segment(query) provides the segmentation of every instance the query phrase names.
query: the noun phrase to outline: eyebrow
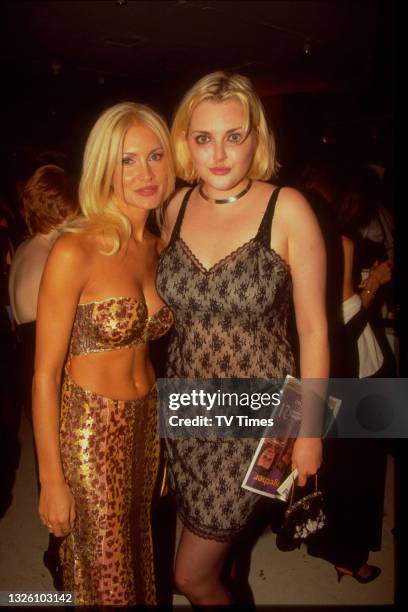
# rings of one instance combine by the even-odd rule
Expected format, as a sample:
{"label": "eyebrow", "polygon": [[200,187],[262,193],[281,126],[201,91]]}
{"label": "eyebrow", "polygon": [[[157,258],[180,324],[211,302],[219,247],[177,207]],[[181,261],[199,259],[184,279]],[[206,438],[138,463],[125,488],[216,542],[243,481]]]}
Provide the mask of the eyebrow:
{"label": "eyebrow", "polygon": [[[157,151],[164,151],[164,147],[160,146],[149,151],[149,155]],[[135,156],[140,155],[138,154],[140,153],[128,151],[130,152],[125,151],[121,154],[124,155],[131,155]]]}
{"label": "eyebrow", "polygon": [[[192,134],[196,133],[207,134],[207,135],[211,134],[211,132],[204,130],[195,130],[191,132],[193,133]],[[226,131],[226,133],[232,133],[238,131],[242,129],[242,126],[238,126],[240,127],[233,128]]]}

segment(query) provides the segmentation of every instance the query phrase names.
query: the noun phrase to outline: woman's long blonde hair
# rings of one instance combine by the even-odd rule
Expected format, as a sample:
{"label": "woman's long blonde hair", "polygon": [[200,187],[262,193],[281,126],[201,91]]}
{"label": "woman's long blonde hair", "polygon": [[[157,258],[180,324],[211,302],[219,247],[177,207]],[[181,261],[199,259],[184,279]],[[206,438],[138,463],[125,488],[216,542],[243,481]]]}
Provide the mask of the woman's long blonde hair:
{"label": "woman's long blonde hair", "polygon": [[275,142],[273,134],[267,123],[263,106],[249,79],[244,76],[237,74],[229,75],[222,71],[217,71],[202,78],[185,94],[175,114],[171,131],[171,135],[175,158],[177,176],[190,183],[196,182],[199,178],[194,168],[186,140],[192,115],[196,107],[203,101],[211,101],[220,102],[232,99],[236,99],[242,103],[246,115],[244,131],[247,135],[252,129],[257,139],[257,144],[251,166],[247,177],[258,180],[267,180],[276,174],[279,167],[276,158]]}
{"label": "woman's long blonde hair", "polygon": [[116,253],[120,248],[123,242],[129,239],[132,231],[130,222],[125,215],[120,212],[114,196],[112,186],[115,169],[121,162],[124,138],[127,131],[134,123],[142,124],[150,128],[159,139],[163,148],[168,167],[168,177],[164,200],[165,202],[174,190],[175,176],[171,150],[169,131],[164,121],[157,113],[147,106],[131,102],[123,102],[108,108],[98,119],[92,129],[87,141],[84,154],[82,174],[79,187],[79,199],[82,215],[66,227],[66,231],[78,233],[84,232],[101,235],[106,246],[105,254],[110,255]]}

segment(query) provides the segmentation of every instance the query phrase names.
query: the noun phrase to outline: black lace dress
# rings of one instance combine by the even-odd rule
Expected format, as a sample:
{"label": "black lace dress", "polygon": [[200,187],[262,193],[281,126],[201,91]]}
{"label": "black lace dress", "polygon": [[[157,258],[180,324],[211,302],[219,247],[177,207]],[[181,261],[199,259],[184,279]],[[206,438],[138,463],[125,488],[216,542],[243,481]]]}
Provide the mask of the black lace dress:
{"label": "black lace dress", "polygon": [[[157,277],[157,291],[175,314],[175,322],[169,346],[166,373],[168,377],[189,378],[281,378],[294,373],[295,367],[289,336],[289,317],[292,300],[292,284],[288,265],[270,246],[272,221],[279,190],[275,189],[269,201],[257,234],[253,238],[209,269],[205,269],[180,236],[181,225],[192,190],[188,191],[182,203],[170,243],[160,259]],[[175,494],[180,517],[189,529],[200,536],[221,541],[229,540],[244,527],[259,496],[240,487],[258,441],[254,439],[203,440],[191,438],[180,440],[166,440],[171,489]]]}

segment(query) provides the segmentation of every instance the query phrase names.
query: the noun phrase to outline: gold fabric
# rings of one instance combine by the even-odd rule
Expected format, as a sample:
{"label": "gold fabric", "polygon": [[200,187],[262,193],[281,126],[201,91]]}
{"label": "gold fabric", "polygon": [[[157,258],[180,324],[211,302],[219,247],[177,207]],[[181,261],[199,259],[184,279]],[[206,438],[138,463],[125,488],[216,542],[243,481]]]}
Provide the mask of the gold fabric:
{"label": "gold fabric", "polygon": [[150,517],[151,504],[159,463],[159,441],[157,435],[157,392],[154,388],[144,399],[131,401],[113,400],[83,389],[77,385],[66,375],[63,388],[61,414],[60,440],[64,474],[75,498],[76,508],[75,528],[62,544],[61,553],[65,590],[75,592],[77,605],[101,605],[124,606],[139,604],[155,605],[156,597]]}
{"label": "gold fabric", "polygon": [[84,303],[78,305],[77,311],[72,331],[69,355],[79,355],[94,352],[108,351],[148,342],[161,336],[169,330],[173,322],[173,316],[171,311],[168,307],[164,306],[148,317],[147,307],[144,299],[138,299],[131,297],[120,296],[107,298],[103,300]]}
{"label": "gold fabric", "polygon": [[[65,479],[72,490],[76,506],[76,519],[74,529],[63,542],[60,551],[63,573],[64,590],[74,592],[77,606],[112,606],[155,605],[156,594],[151,527],[151,504],[158,471],[160,448],[157,427],[157,392],[154,387],[145,398],[134,400],[114,400],[82,388],[71,379],[66,367],[61,400],[60,429],[60,447]],[[173,321],[171,311],[165,306],[149,318],[144,300],[122,297],[79,305],[74,322],[68,359],[75,355],[123,348],[156,338],[167,332]]]}

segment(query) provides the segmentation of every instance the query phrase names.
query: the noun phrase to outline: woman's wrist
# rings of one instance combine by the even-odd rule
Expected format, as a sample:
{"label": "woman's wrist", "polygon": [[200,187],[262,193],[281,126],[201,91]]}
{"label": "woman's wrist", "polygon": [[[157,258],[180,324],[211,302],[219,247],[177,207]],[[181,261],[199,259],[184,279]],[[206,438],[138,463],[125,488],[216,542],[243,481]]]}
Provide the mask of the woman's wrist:
{"label": "woman's wrist", "polygon": [[49,475],[41,477],[40,478],[40,483],[42,487],[46,487],[61,486],[66,484],[66,482],[64,477],[61,473],[61,475],[52,475],[54,476]]}
{"label": "woman's wrist", "polygon": [[379,287],[379,284],[369,284],[371,285],[366,285],[366,286],[362,288],[361,293],[365,293],[367,295],[374,296]]}
{"label": "woman's wrist", "polygon": [[374,288],[369,287],[365,287],[361,290],[360,295],[363,307],[366,308],[370,305],[375,296],[378,287]]}

